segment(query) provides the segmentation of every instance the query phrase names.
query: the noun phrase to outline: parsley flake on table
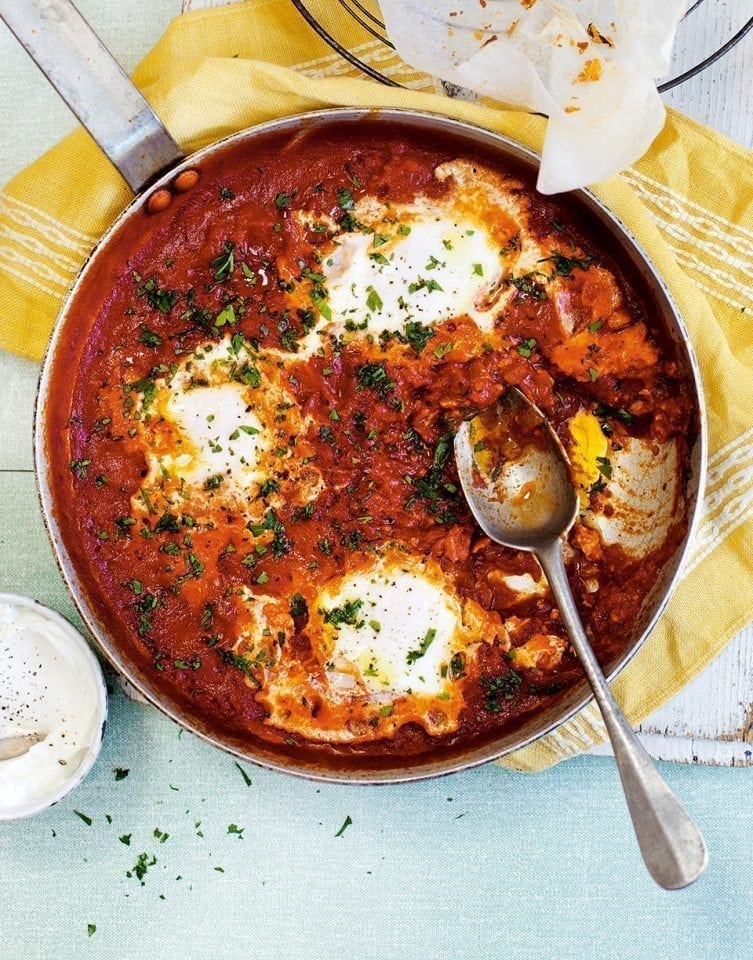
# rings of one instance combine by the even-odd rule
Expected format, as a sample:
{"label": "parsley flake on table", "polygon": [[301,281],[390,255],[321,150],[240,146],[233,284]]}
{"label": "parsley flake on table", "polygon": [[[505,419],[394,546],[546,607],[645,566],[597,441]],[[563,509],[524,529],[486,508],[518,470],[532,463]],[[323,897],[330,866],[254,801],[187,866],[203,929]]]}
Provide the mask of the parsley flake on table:
{"label": "parsley flake on table", "polygon": [[347,815],[342,825],[335,835],[335,837],[342,837],[344,834],[347,828],[353,824],[352,818],[348,815]]}

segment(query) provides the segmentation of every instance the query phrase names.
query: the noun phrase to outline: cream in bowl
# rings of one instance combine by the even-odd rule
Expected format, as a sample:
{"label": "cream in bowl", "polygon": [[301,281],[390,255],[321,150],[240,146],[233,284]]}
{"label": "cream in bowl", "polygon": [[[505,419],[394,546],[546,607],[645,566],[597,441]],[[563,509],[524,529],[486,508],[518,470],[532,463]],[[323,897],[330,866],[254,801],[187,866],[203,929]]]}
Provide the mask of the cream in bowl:
{"label": "cream in bowl", "polygon": [[[92,766],[99,752],[107,710],[106,691],[100,665],[84,639],[63,617],[33,600],[10,594],[0,594],[0,758],[6,753],[18,753],[0,761],[0,821],[34,815],[58,801],[80,782]],[[25,749],[24,738],[28,738],[29,748]]]}

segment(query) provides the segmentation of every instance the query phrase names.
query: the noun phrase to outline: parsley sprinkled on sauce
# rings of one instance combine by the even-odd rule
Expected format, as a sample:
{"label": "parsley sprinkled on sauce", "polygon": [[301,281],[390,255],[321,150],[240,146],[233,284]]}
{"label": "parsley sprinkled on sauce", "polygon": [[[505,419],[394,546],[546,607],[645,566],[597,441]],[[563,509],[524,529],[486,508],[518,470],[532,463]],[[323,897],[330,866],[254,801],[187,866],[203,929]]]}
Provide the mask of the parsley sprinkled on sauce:
{"label": "parsley sprinkled on sauce", "polygon": [[87,933],[88,937],[92,937],[97,929],[96,924],[88,923],[87,926]]}
{"label": "parsley sprinkled on sauce", "polygon": [[146,327],[142,327],[139,337],[139,342],[145,345],[155,348],[161,345],[163,341],[162,341],[161,337]]}
{"label": "parsley sprinkled on sauce", "polygon": [[234,253],[234,243],[226,241],[220,254],[209,263],[213,271],[215,281],[221,282],[229,278],[233,273],[235,264]]}
{"label": "parsley sprinkled on sauce", "polygon": [[521,296],[541,301],[548,299],[547,293],[543,285],[536,279],[537,273],[530,272],[518,277],[509,277],[506,283],[515,286]]}
{"label": "parsley sprinkled on sauce", "polygon": [[544,263],[551,262],[554,266],[553,276],[571,277],[573,269],[588,270],[595,258],[589,256],[582,258],[569,258],[558,252],[553,252],[548,258],[541,258],[538,262]]}
{"label": "parsley sprinkled on sauce", "polygon": [[416,321],[410,321],[405,324],[403,335],[416,354],[420,354],[426,346],[428,340],[435,336],[435,331],[433,327],[428,326]]}
{"label": "parsley sprinkled on sauce", "polygon": [[410,665],[414,664],[417,660],[421,658],[425,655],[436,636],[436,628],[430,628],[427,631],[418,648],[408,652],[406,658],[406,662]]}
{"label": "parsley sprinkled on sauce", "polygon": [[534,337],[529,339],[522,339],[517,348],[519,354],[526,359],[530,358],[538,343]]}
{"label": "parsley sprinkled on sauce", "polygon": [[227,304],[218,314],[215,318],[214,323],[215,327],[219,328],[227,324],[234,325],[237,321],[235,310],[232,304]]}
{"label": "parsley sprinkled on sauce", "polygon": [[155,399],[157,394],[157,388],[154,382],[148,378],[142,378],[127,385],[127,390],[141,394],[141,402],[142,412],[146,413]]}
{"label": "parsley sprinkled on sauce", "polygon": [[294,593],[290,600],[289,607],[291,616],[295,618],[301,618],[307,616],[308,612],[308,606],[304,597],[299,593]]}
{"label": "parsley sprinkled on sauce", "polygon": [[91,459],[72,459],[69,465],[71,470],[78,479],[84,479],[87,477],[88,469],[91,464]]}
{"label": "parsley sprinkled on sauce", "polygon": [[394,388],[394,383],[388,375],[385,362],[384,361],[377,363],[367,363],[358,367],[356,372],[357,382],[357,390],[361,390],[369,388],[374,390],[383,400]]}
{"label": "parsley sprinkled on sauce", "polygon": [[502,709],[501,701],[513,699],[518,693],[522,682],[521,674],[510,668],[506,673],[498,677],[483,677],[480,682],[485,692],[484,709],[493,713],[499,713]]}
{"label": "parsley sprinkled on sauce", "polygon": [[253,673],[251,660],[233,650],[223,649],[219,651],[222,662],[237,668],[256,686],[260,688],[260,684]]}
{"label": "parsley sprinkled on sauce", "polygon": [[165,314],[169,313],[172,308],[178,300],[178,295],[177,291],[160,288],[158,281],[156,277],[152,277],[140,285],[137,289],[137,295],[140,297],[146,297],[149,306],[158,311]]}
{"label": "parsley sprinkled on sauce", "polygon": [[224,186],[219,190],[219,196],[221,200],[230,200],[235,199],[236,194],[228,187]]}
{"label": "parsley sprinkled on sauce", "polygon": [[355,207],[355,202],[351,193],[347,188],[341,187],[337,187],[337,196],[338,204],[342,210],[346,211],[351,210]]}
{"label": "parsley sprinkled on sauce", "polygon": [[437,344],[437,345],[432,352],[435,357],[439,360],[443,358],[445,355],[453,350],[455,345],[453,341]]}
{"label": "parsley sprinkled on sauce", "polygon": [[282,210],[289,206],[293,198],[293,194],[281,192],[276,195],[274,202],[277,209]]}
{"label": "parsley sprinkled on sauce", "polygon": [[80,818],[87,826],[91,826],[93,822],[92,818],[85,814],[79,811],[73,810],[74,814]]}
{"label": "parsley sprinkled on sauce", "polygon": [[410,483],[414,492],[405,503],[407,510],[419,499],[425,502],[429,513],[433,515],[436,523],[453,524],[457,522],[457,518],[448,506],[447,501],[457,500],[457,489],[455,485],[442,481],[442,472],[451,452],[454,434],[446,433],[439,438],[435,446],[433,461],[428,471],[421,477],[406,476],[406,480]]}
{"label": "parsley sprinkled on sauce", "polygon": [[129,768],[114,768],[115,780],[116,782],[122,780],[128,776],[129,772]]}

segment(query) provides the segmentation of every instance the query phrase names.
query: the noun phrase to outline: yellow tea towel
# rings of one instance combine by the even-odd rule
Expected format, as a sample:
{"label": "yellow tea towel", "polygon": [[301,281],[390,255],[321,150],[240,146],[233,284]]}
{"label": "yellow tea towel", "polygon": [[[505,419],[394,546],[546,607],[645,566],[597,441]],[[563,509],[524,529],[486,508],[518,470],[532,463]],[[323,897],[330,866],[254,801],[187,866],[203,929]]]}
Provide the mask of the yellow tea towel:
{"label": "yellow tea towel", "polygon": [[[685,318],[702,371],[706,396],[710,447],[708,480],[701,520],[681,582],[667,610],[643,647],[613,686],[632,723],[641,721],[696,675],[753,616],[753,243],[753,153],[671,111],[664,129],[646,156],[622,176],[598,185],[596,192],[635,234],[665,278]],[[544,127],[541,118],[482,102],[470,103],[442,97],[433,79],[412,72],[395,58],[379,65],[411,89],[385,87],[363,79],[314,35],[287,0],[249,0],[245,3],[178,17],[133,77],[183,148],[189,152],[255,122],[330,105],[405,107],[440,112],[507,134],[534,148],[540,147]],[[129,190],[85,132],[78,130],[16,177],[0,195],[0,347],[37,359],[41,358],[60,301],[94,243],[130,199]],[[503,761],[516,769],[538,770],[604,740],[604,729],[593,704],[557,731]]]}

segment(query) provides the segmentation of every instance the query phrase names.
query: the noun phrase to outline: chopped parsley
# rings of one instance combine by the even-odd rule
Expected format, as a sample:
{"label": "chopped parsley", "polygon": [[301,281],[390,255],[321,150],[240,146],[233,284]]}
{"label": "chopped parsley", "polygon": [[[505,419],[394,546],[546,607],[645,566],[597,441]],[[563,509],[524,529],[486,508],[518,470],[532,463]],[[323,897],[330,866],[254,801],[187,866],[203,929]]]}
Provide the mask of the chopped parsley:
{"label": "chopped parsley", "polygon": [[209,263],[214,273],[214,278],[216,282],[221,282],[229,278],[232,274],[235,266],[234,251],[234,243],[226,241],[220,254]]}
{"label": "chopped parsley", "polygon": [[416,354],[420,354],[426,346],[429,339],[436,335],[433,327],[425,325],[417,321],[410,321],[405,324],[403,335]]}
{"label": "chopped parsley", "polygon": [[142,328],[138,340],[143,344],[153,348],[159,347],[163,342],[160,336],[144,326]]}
{"label": "chopped parsley", "polygon": [[235,310],[232,304],[228,304],[218,313],[214,320],[214,326],[219,328],[227,324],[234,325],[237,321]]}
{"label": "chopped parsley", "polygon": [[357,380],[357,390],[373,389],[383,401],[387,396],[394,388],[394,383],[390,378],[387,372],[386,363],[383,361],[376,363],[369,363],[363,364],[358,367],[356,372]]}
{"label": "chopped parsley", "polygon": [[338,204],[343,211],[353,210],[355,206],[355,202],[351,193],[346,187],[337,187],[337,196]]}
{"label": "chopped parsley", "polygon": [[335,837],[342,837],[345,832],[347,828],[353,824],[352,818],[348,815],[340,828],[335,835]]}
{"label": "chopped parsley", "polygon": [[359,598],[346,601],[341,606],[319,611],[323,616],[325,622],[337,627],[344,624],[359,628],[363,626],[364,621],[360,619],[359,614],[363,605],[363,600]]}
{"label": "chopped parsley", "polygon": [[538,273],[530,272],[518,277],[510,277],[507,282],[515,287],[523,297],[530,298],[541,301],[545,300],[549,297],[543,285],[535,279]]}
{"label": "chopped parsley", "polygon": [[223,663],[230,665],[240,670],[255,686],[259,687],[260,685],[252,670],[253,665],[251,660],[233,650],[226,649],[222,649],[218,652]]}
{"label": "chopped parsley", "polygon": [[284,192],[279,192],[276,196],[274,202],[277,209],[282,210],[289,206],[293,198],[293,194],[289,194]]}
{"label": "chopped parsley", "polygon": [[367,299],[366,301],[368,309],[375,312],[381,311],[383,306],[383,302],[380,296],[373,286],[370,284],[367,288]]}
{"label": "chopped parsley", "polygon": [[535,338],[521,340],[517,348],[519,354],[526,359],[530,358],[537,344],[537,342]]}
{"label": "chopped parsley", "polygon": [[612,467],[611,462],[608,457],[596,457],[597,466],[600,474],[609,480],[612,475]]}
{"label": "chopped parsley", "polygon": [[421,658],[425,655],[436,636],[436,628],[430,628],[427,631],[418,648],[409,651],[406,657],[406,662],[410,665],[414,664],[417,660]]}
{"label": "chopped parsley", "polygon": [[150,307],[162,313],[167,314],[177,302],[179,295],[176,291],[160,288],[158,281],[156,277],[152,277],[146,281],[137,288],[137,294],[140,298],[145,296]]}
{"label": "chopped parsley", "polygon": [[156,857],[147,853],[141,853],[138,857],[134,867],[125,873],[128,878],[135,876],[143,886],[145,885],[144,878],[149,868],[157,863]]}
{"label": "chopped parsley", "polygon": [[69,465],[71,470],[78,479],[84,479],[87,477],[88,469],[91,464],[91,459],[72,459]]}
{"label": "chopped parsley", "polygon": [[445,524],[452,524],[457,522],[457,518],[448,507],[447,500],[457,500],[457,487],[453,484],[443,482],[442,477],[443,470],[451,452],[454,434],[446,433],[439,438],[435,446],[433,461],[427,472],[420,478],[406,477],[414,491],[407,501],[405,506],[409,509],[418,499],[425,500],[429,513],[435,516],[435,522]]}
{"label": "chopped parsley", "polygon": [[555,251],[548,257],[540,259],[539,263],[550,262],[554,265],[554,271],[552,276],[571,277],[573,269],[588,270],[595,257],[589,256],[582,258],[569,258],[560,253]]}
{"label": "chopped parsley", "polygon": [[247,787],[249,787],[252,785],[252,781],[244,769],[236,760],[235,765],[239,771]]}
{"label": "chopped parsley", "polygon": [[505,674],[497,677],[485,677],[480,681],[485,692],[484,709],[493,713],[499,713],[502,709],[501,701],[513,699],[518,694],[522,681],[521,675],[513,669],[509,669]]}
{"label": "chopped parsley", "polygon": [[290,600],[289,608],[291,616],[295,618],[301,618],[307,616],[308,612],[308,607],[305,598],[299,593],[295,593]]}

